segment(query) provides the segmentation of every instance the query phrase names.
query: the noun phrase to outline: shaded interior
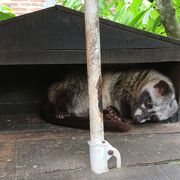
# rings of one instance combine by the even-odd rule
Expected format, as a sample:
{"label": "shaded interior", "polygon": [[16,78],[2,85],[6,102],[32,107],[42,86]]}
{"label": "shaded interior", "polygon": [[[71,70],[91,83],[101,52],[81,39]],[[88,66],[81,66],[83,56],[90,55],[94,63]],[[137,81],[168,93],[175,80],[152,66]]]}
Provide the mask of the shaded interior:
{"label": "shaded interior", "polygon": [[[37,129],[58,128],[55,126],[53,126],[46,123],[39,117],[39,113],[40,105],[42,99],[46,94],[49,85],[61,79],[64,75],[66,73],[79,68],[86,70],[86,65],[17,65],[15,66],[0,66],[0,84],[1,82],[0,91],[0,130],[16,130],[23,129],[21,130],[33,129]],[[165,63],[127,64],[109,65],[103,65],[102,69],[110,68],[114,70],[122,69],[143,68],[152,68],[157,70],[165,74],[170,77],[173,82],[175,86],[177,99],[179,99],[179,78],[180,74],[179,72],[180,68],[180,64],[177,62],[167,62]],[[179,119],[176,115],[176,120]]]}

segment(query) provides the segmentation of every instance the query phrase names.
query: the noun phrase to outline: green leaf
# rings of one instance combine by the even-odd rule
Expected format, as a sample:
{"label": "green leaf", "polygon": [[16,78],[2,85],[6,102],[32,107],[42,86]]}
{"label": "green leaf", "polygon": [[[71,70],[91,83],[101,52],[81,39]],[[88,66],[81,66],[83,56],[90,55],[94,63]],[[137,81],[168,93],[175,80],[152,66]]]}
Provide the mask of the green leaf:
{"label": "green leaf", "polygon": [[147,11],[143,11],[139,13],[139,15],[138,13],[134,19],[133,17],[133,20],[129,23],[129,27],[130,26],[134,27],[136,24],[146,12]]}
{"label": "green leaf", "polygon": [[113,21],[117,21],[117,20],[122,13],[125,9],[125,5],[124,1],[120,1],[118,4],[117,8],[116,12],[117,11],[115,15],[114,16]]}
{"label": "green leaf", "polygon": [[15,15],[11,13],[6,13],[0,12],[0,21],[8,19],[15,17]]}
{"label": "green leaf", "polygon": [[153,9],[152,7],[148,9],[145,14],[142,21],[143,24],[147,24],[149,20],[151,13]]}
{"label": "green leaf", "polygon": [[161,18],[160,17],[159,15],[155,20],[152,28],[152,32],[154,32],[155,33],[158,26],[159,26]]}

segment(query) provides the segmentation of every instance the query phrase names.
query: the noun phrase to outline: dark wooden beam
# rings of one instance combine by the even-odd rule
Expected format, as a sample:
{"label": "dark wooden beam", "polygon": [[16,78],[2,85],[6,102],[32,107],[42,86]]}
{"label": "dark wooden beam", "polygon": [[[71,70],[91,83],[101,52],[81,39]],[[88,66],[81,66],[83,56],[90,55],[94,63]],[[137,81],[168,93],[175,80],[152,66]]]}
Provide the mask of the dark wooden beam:
{"label": "dark wooden beam", "polygon": [[[85,50],[10,50],[12,51],[6,50],[0,50],[0,65],[4,65],[29,64],[85,64],[86,62],[86,54]],[[180,52],[179,54],[180,48],[153,48],[151,49],[122,49],[106,50],[102,50],[102,63],[107,64],[116,63],[114,64],[121,63],[143,63],[166,62],[178,62],[180,59]]]}

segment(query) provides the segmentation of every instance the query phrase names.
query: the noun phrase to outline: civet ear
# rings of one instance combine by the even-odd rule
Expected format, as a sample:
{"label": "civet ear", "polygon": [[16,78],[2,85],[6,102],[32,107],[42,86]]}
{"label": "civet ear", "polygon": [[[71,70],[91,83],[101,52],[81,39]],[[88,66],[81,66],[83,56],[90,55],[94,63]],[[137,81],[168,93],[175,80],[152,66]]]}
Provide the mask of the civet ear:
{"label": "civet ear", "polygon": [[161,80],[156,84],[154,85],[154,89],[155,88],[158,95],[163,96],[167,95],[170,91],[171,89],[168,84],[168,83],[163,80]]}

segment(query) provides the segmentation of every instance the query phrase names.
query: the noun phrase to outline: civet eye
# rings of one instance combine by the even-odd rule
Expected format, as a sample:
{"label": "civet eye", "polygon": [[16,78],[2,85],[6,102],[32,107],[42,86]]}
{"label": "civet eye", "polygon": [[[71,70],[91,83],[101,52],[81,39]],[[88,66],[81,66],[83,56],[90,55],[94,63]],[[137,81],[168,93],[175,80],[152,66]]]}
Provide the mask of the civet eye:
{"label": "civet eye", "polygon": [[153,105],[152,101],[145,101],[144,103],[145,107],[150,108],[148,109],[152,109]]}

